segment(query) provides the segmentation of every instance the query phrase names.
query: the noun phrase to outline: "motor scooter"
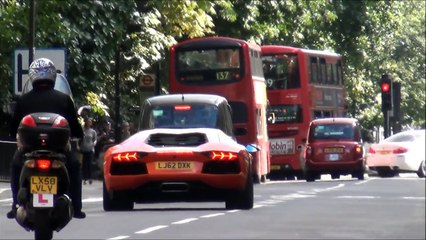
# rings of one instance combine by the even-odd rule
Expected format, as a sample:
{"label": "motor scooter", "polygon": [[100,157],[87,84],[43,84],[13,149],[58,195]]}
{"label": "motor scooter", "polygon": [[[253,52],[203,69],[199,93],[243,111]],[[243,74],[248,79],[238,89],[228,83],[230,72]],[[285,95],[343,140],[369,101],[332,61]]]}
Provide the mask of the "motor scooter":
{"label": "motor scooter", "polygon": [[16,216],[16,220],[22,227],[28,231],[34,231],[34,239],[39,240],[52,239],[54,231],[59,231],[65,227],[70,221],[73,215],[73,210],[70,197],[68,197],[70,185],[69,175],[65,164],[67,160],[65,153],[70,150],[70,130],[68,122],[65,118],[57,114],[44,112],[29,114],[22,119],[18,128],[17,141],[18,147],[23,153],[23,167],[21,172],[17,197],[18,205]]}

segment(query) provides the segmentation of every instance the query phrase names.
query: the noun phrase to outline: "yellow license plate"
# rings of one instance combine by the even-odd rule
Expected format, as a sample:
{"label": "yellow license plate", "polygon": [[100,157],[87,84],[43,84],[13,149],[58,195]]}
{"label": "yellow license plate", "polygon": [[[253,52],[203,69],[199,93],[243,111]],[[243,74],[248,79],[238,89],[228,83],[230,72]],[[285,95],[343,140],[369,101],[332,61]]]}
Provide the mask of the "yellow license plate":
{"label": "yellow license plate", "polygon": [[271,165],[270,168],[270,170],[280,170],[280,165]]}
{"label": "yellow license plate", "polygon": [[387,150],[386,150],[377,151],[379,152],[379,153],[383,155],[389,154],[392,152]]}
{"label": "yellow license plate", "polygon": [[55,176],[31,176],[31,192],[32,194],[36,193],[53,194],[57,194],[57,177]]}
{"label": "yellow license plate", "polygon": [[193,169],[194,167],[194,166],[193,162],[183,162],[159,161],[160,162],[156,162],[155,165],[157,170],[184,170]]}
{"label": "yellow license plate", "polygon": [[324,151],[326,153],[341,153],[343,152],[343,148],[325,148]]}

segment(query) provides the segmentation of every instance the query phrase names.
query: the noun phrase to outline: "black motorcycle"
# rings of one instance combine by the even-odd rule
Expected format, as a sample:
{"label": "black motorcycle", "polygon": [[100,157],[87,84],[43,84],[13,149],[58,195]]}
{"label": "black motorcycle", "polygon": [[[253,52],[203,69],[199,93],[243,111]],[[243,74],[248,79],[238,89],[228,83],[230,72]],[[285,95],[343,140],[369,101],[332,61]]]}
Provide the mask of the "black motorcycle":
{"label": "black motorcycle", "polygon": [[58,114],[50,113],[34,113],[24,117],[21,121],[18,130],[17,142],[19,147],[24,153],[23,159],[24,163],[20,178],[19,189],[17,197],[19,206],[17,210],[16,219],[18,223],[28,231],[34,231],[34,236],[36,240],[41,239],[52,239],[54,231],[59,231],[69,223],[73,215],[73,211],[71,200],[68,196],[69,192],[70,182],[68,172],[66,166],[66,156],[64,153],[70,149],[70,130],[69,125],[66,119]]}

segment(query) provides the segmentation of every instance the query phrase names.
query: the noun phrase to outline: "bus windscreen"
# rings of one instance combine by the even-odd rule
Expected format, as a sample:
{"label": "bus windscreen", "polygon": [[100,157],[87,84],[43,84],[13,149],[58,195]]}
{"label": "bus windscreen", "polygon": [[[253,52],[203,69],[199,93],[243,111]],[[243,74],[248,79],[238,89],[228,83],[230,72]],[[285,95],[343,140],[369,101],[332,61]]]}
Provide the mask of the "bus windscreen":
{"label": "bus windscreen", "polygon": [[276,89],[285,89],[300,88],[300,80],[298,63],[297,58],[297,54],[279,54],[281,55],[266,56],[262,56],[263,68],[265,78],[267,85],[267,90]]}
{"label": "bus windscreen", "polygon": [[243,76],[242,67],[240,61],[240,50],[237,48],[222,48],[218,49],[191,50],[177,51],[177,61],[176,72],[178,81],[182,83],[218,84],[231,82],[240,80]]}

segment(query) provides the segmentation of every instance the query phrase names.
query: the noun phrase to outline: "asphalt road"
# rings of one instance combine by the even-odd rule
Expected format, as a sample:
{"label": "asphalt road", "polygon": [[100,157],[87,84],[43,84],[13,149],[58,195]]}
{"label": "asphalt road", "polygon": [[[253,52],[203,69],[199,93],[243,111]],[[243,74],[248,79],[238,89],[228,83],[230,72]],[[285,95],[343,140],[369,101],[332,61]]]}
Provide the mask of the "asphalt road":
{"label": "asphalt road", "polygon": [[[84,185],[83,204],[87,215],[87,219],[73,219],[60,233],[54,233],[54,239],[255,239],[425,239],[425,179],[418,178],[415,174],[402,174],[398,177],[390,178],[380,178],[373,176],[361,181],[344,176],[337,180],[331,180],[328,175],[323,175],[321,181],[308,183],[304,181],[269,181],[265,184],[255,185],[255,206],[251,211],[226,210],[223,202],[189,202],[140,204],[135,205],[135,210],[130,212],[104,212],[102,206],[102,182],[96,181],[91,185]],[[8,183],[0,183],[0,239],[32,239],[33,233],[24,231],[15,221],[6,218],[6,212],[10,209],[11,195]]]}

